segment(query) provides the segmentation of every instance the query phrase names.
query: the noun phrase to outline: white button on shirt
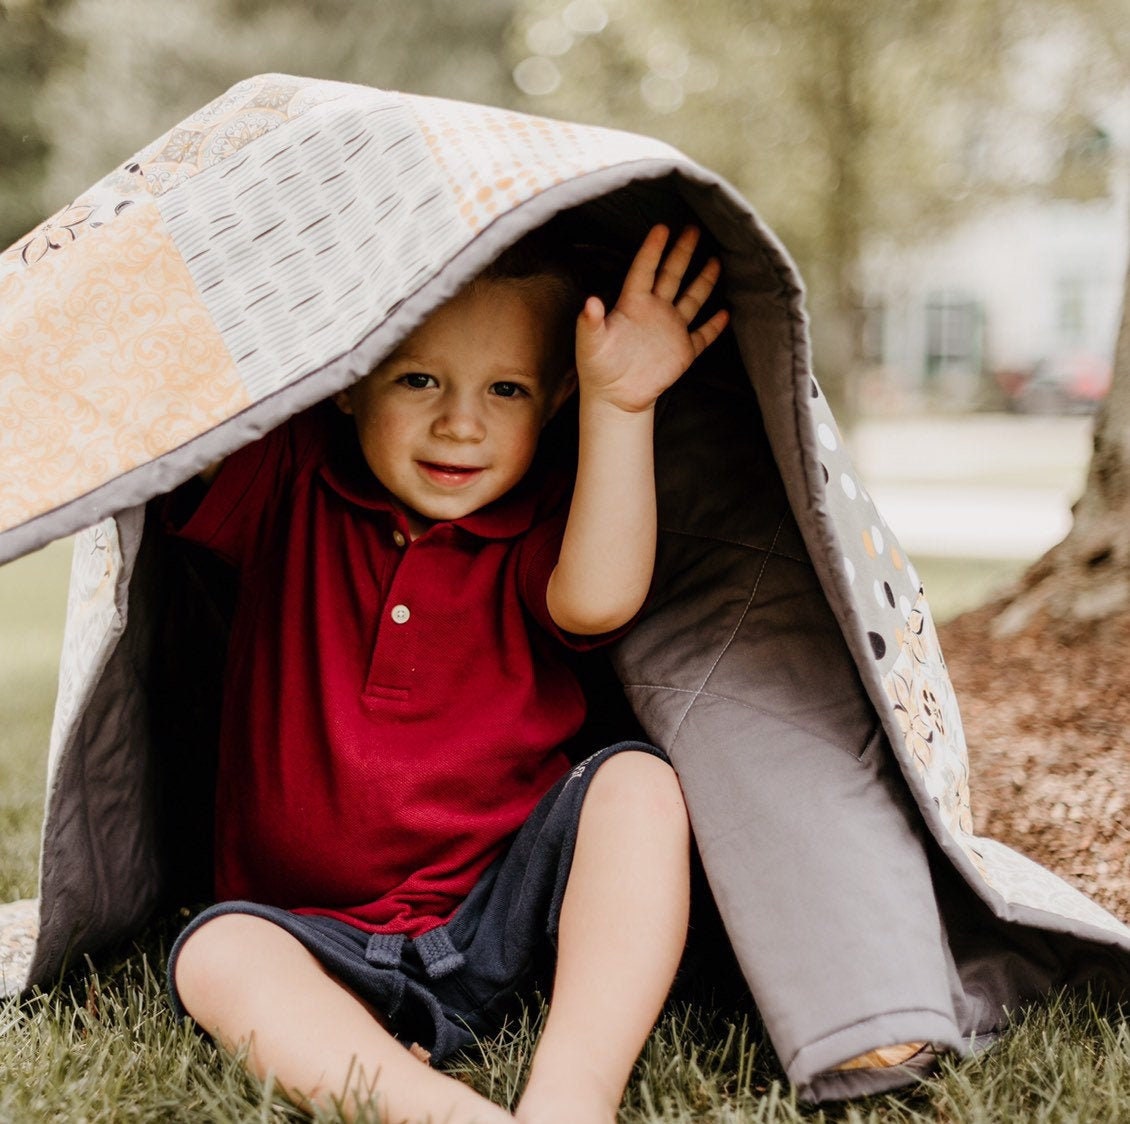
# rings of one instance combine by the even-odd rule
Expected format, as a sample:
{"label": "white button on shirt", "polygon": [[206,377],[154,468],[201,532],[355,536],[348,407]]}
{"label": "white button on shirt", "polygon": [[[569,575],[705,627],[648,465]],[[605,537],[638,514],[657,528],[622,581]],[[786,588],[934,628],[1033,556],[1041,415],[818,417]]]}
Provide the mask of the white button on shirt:
{"label": "white button on shirt", "polygon": [[398,604],[391,609],[391,617],[394,622],[398,624],[406,623],[410,618],[411,614],[409,609],[406,605]]}

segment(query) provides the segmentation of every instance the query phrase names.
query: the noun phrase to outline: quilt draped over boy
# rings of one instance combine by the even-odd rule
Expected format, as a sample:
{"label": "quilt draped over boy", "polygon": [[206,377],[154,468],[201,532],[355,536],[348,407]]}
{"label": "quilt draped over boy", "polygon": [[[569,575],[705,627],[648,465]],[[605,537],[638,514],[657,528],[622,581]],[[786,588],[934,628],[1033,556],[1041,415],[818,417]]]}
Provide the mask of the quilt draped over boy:
{"label": "quilt draped over boy", "polygon": [[655,428],[659,543],[653,592],[638,623],[612,648],[612,662],[640,724],[677,767],[703,864],[734,952],[790,1080],[813,1099],[876,1091],[875,1077],[832,1067],[883,1044],[921,1040],[958,1052],[1007,1025],[1008,1011],[1060,984],[1101,978],[1123,993],[1130,982],[1130,929],[1058,878],[971,827],[969,766],[959,712],[918,575],[859,478],[811,368],[800,281],[783,248],[731,187],[675,150],[648,138],[475,106],[276,74],[242,82],[155,141],[0,256],[0,560],[78,532],[49,768],[39,902],[0,910],[0,925],[36,938],[0,964],[6,992],[54,979],[68,955],[102,946],[143,924],[168,886],[156,806],[163,755],[150,718],[150,677],[161,611],[161,561],[145,505],[289,419],[352,385],[506,247],[556,215],[590,243],[629,257],[652,223],[697,224],[720,260],[731,323],[723,337],[660,401]]}

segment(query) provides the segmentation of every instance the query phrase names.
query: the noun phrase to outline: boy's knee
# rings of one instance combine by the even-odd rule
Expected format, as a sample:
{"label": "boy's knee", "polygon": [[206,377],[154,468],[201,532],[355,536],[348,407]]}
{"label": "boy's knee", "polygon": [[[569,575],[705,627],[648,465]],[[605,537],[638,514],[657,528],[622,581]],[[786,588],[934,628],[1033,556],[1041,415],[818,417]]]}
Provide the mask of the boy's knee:
{"label": "boy's knee", "polygon": [[173,978],[178,996],[188,1013],[199,1020],[202,1011],[217,995],[230,995],[247,977],[249,967],[261,953],[265,939],[270,940],[273,930],[281,933],[277,926],[262,918],[247,914],[231,913],[216,916],[191,933],[179,950],[173,968]]}
{"label": "boy's knee", "polygon": [[662,822],[670,828],[681,831],[687,829],[687,812],[681,788],[674,770],[666,761],[652,754],[641,751],[624,751],[614,755],[601,764],[590,784],[585,800],[606,804],[620,816],[635,815]]}

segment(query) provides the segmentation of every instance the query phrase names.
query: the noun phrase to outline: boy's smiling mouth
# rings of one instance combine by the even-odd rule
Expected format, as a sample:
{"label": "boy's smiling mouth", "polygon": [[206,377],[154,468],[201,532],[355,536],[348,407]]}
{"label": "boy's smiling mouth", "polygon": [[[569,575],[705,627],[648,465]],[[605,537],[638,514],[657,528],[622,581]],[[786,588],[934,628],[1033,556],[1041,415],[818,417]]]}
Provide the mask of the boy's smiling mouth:
{"label": "boy's smiling mouth", "polygon": [[418,464],[428,479],[441,485],[449,486],[466,484],[475,479],[486,470],[481,466],[457,465],[434,462],[418,461]]}

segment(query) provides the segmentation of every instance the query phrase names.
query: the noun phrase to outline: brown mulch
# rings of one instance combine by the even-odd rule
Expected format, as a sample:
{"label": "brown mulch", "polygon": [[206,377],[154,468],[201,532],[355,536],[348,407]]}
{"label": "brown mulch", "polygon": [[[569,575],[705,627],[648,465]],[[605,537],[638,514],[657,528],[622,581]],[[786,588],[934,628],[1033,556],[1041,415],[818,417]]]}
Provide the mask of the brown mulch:
{"label": "brown mulch", "polygon": [[1005,842],[1051,869],[1124,920],[1130,919],[1130,680],[1127,659],[1130,654],[1130,614],[1107,620],[1067,642],[1039,623],[1010,640],[994,640],[990,631],[992,605],[957,618],[940,629],[942,648],[955,686],[969,746],[974,819],[977,831]]}

